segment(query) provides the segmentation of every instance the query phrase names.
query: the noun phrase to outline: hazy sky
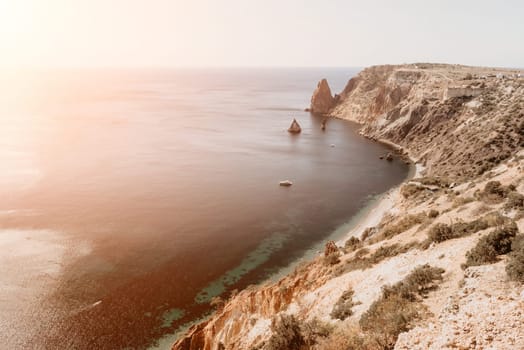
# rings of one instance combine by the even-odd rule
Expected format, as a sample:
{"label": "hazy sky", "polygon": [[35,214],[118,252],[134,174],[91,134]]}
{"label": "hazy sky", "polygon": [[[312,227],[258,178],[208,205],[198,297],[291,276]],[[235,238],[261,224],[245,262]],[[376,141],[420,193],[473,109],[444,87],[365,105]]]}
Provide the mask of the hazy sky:
{"label": "hazy sky", "polygon": [[45,66],[290,66],[363,66],[382,63],[397,63],[423,61],[518,67],[524,67],[524,1],[394,0],[326,0],[322,1],[306,0],[34,0],[0,0],[0,65]]}

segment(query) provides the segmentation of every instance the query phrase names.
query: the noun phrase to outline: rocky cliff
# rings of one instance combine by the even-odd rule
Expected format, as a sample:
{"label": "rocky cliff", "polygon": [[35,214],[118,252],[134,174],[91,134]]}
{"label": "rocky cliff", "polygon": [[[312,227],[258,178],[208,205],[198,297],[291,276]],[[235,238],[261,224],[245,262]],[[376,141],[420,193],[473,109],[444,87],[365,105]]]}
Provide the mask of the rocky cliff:
{"label": "rocky cliff", "polygon": [[334,106],[335,100],[332,95],[331,90],[326,79],[322,79],[318,84],[316,89],[314,91],[311,99],[310,110],[313,113],[321,114],[325,114],[329,113]]}
{"label": "rocky cliff", "polygon": [[[362,133],[371,138],[389,140],[409,150],[411,155],[419,160],[434,175],[468,178],[479,175],[510,156],[514,150],[522,144],[522,131],[524,86],[520,78],[496,78],[500,70],[452,65],[414,64],[399,66],[378,66],[365,69],[356,77],[351,79],[340,96],[340,101],[331,112],[333,116],[358,122],[364,125]],[[449,89],[453,89],[452,98],[448,98]],[[511,72],[505,71],[508,77],[512,76]]]}
{"label": "rocky cliff", "polygon": [[[191,328],[187,334],[174,345],[173,349],[413,349],[489,348],[504,349],[524,348],[524,157],[524,81],[505,69],[503,79],[500,70],[440,64],[414,64],[397,66],[379,66],[367,68],[351,80],[330,107],[322,110],[333,116],[361,123],[364,136],[394,145],[400,153],[418,164],[416,178],[389,192],[373,211],[349,233],[347,242],[326,245],[325,256],[320,256],[279,281],[244,290],[230,300],[207,321]],[[318,98],[327,91],[321,82],[314,94],[315,105],[319,108]]]}

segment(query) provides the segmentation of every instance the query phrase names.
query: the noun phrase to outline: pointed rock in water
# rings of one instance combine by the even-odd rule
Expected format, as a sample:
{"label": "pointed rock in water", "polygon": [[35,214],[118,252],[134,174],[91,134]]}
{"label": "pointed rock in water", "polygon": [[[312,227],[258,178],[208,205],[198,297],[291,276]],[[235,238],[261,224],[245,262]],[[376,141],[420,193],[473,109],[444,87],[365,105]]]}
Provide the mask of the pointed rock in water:
{"label": "pointed rock in water", "polygon": [[299,133],[301,132],[301,128],[296,119],[293,119],[293,120],[288,130],[287,131],[291,133]]}
{"label": "pointed rock in water", "polygon": [[311,112],[321,114],[327,114],[333,108],[335,101],[331,93],[330,88],[326,79],[322,79],[318,84],[316,89],[312,95],[310,108]]}

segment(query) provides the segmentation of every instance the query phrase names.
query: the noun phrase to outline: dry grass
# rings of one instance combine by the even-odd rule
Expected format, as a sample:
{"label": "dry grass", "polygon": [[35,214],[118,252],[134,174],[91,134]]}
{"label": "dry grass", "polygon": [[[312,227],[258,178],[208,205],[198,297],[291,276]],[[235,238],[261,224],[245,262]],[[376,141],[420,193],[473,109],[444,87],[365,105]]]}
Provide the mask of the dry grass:
{"label": "dry grass", "polygon": [[464,197],[458,196],[453,199],[453,203],[452,207],[453,209],[475,201],[476,200],[472,197]]}
{"label": "dry grass", "polygon": [[359,269],[368,269],[386,259],[406,252],[416,247],[420,246],[420,242],[414,241],[404,245],[397,244],[387,245],[382,245],[369,256],[365,256],[370,251],[366,248],[363,248],[355,253],[355,256],[351,259],[338,266],[334,271],[335,277]]}
{"label": "dry grass", "polygon": [[399,234],[404,232],[408,230],[414,226],[422,223],[428,219],[427,215],[424,212],[416,214],[410,214],[402,217],[398,220],[383,227],[379,233],[380,237],[388,239]]}
{"label": "dry grass", "polygon": [[415,184],[410,183],[403,185],[400,190],[401,195],[406,199],[411,198],[418,198],[425,194],[426,194],[427,190],[422,186]]}
{"label": "dry grass", "polygon": [[436,186],[444,188],[446,188],[450,186],[451,182],[448,178],[444,177],[425,176],[427,177],[425,177],[417,178],[412,181],[417,182],[418,182],[424,185],[432,186]]}

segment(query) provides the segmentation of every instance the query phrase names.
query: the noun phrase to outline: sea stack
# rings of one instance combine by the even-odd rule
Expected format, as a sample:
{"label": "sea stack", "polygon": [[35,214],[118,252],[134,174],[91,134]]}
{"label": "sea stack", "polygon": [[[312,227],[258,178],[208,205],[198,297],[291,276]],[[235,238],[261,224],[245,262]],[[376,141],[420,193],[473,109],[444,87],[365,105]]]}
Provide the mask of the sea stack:
{"label": "sea stack", "polygon": [[298,123],[295,118],[294,118],[290,126],[287,131],[290,133],[295,133],[293,134],[299,133],[301,132],[301,128],[299,124]]}
{"label": "sea stack", "polygon": [[333,107],[335,101],[331,93],[330,88],[326,79],[322,79],[318,84],[312,96],[311,100],[310,111],[317,114],[327,114]]}

